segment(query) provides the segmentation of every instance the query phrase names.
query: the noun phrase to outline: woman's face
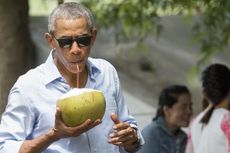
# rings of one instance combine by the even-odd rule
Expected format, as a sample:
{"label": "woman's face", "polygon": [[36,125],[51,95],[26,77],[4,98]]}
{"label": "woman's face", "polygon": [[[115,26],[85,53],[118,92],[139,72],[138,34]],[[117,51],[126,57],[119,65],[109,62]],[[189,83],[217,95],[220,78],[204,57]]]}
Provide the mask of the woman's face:
{"label": "woman's face", "polygon": [[185,94],[181,94],[178,98],[178,101],[170,108],[166,106],[163,107],[165,107],[164,109],[165,117],[166,121],[169,126],[174,128],[187,127],[189,124],[192,113],[192,105],[191,96],[190,94],[184,93]]}

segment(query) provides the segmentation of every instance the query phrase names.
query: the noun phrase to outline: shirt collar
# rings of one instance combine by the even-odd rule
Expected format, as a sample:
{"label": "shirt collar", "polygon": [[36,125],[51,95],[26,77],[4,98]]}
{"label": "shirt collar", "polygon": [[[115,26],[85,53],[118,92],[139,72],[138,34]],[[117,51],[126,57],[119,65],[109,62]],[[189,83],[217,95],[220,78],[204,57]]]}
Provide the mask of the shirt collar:
{"label": "shirt collar", "polygon": [[[53,55],[52,55],[54,51],[52,49],[45,63],[47,69],[46,73],[47,73],[46,77],[46,81],[45,83],[46,85],[54,81],[55,80],[60,79],[64,79],[61,75],[56,66],[53,59]],[[100,69],[99,68],[96,64],[93,59],[89,57],[87,61],[87,64],[86,65],[89,72],[89,75],[90,79],[94,80],[95,81],[97,76],[101,73]]]}
{"label": "shirt collar", "polygon": [[45,83],[46,85],[57,79],[62,78],[62,77],[55,64],[53,58],[53,52],[54,52],[52,49],[45,63],[46,67],[46,72],[44,73],[48,74],[46,76],[46,81]]}
{"label": "shirt collar", "polygon": [[94,80],[95,81],[97,76],[101,73],[101,71],[94,61],[94,59],[90,57],[89,57],[86,66],[87,64],[87,68],[89,72],[89,75],[90,79]]}
{"label": "shirt collar", "polygon": [[[169,135],[174,136],[174,135],[166,126],[166,122],[164,117],[158,117],[156,121],[162,130],[163,130]],[[182,134],[183,132],[180,128],[178,132],[178,137],[179,137],[184,134]]]}

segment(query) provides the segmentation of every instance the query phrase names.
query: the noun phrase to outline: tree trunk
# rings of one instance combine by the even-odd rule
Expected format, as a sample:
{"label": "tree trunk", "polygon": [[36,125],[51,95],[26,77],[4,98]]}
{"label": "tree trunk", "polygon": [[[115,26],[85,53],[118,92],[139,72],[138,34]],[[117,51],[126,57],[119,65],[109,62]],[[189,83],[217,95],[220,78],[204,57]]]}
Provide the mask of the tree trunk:
{"label": "tree trunk", "polygon": [[9,92],[10,89],[15,82],[19,75],[24,73],[35,64],[35,48],[33,44],[30,36],[29,29],[28,0],[0,0],[0,60],[1,64],[0,65],[0,117],[5,109]]}

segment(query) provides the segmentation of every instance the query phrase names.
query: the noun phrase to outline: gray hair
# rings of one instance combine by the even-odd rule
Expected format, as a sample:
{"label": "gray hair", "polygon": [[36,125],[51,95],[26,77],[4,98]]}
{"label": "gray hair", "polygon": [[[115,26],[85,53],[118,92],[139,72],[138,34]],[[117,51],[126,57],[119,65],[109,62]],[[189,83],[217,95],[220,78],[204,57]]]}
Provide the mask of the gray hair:
{"label": "gray hair", "polygon": [[92,29],[94,25],[93,24],[93,16],[90,10],[84,6],[78,3],[74,2],[68,2],[61,4],[56,7],[51,13],[48,20],[48,31],[50,32],[54,32],[55,30],[55,24],[56,20],[62,18],[62,19],[73,20],[78,18],[85,17],[87,20],[89,28]]}

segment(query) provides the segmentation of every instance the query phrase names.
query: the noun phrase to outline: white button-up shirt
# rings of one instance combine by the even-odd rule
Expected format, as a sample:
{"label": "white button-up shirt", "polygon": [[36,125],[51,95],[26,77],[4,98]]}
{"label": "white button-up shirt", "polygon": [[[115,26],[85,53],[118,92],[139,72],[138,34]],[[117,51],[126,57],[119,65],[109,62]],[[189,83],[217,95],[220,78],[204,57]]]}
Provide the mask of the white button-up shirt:
{"label": "white button-up shirt", "polygon": [[[18,153],[23,140],[30,140],[46,133],[50,128],[54,127],[55,114],[56,110],[56,102],[58,98],[70,90],[70,87],[60,74],[53,61],[52,54],[51,53],[45,63],[29,71],[18,79],[10,92],[6,111],[3,113],[0,128],[0,153]],[[124,122],[130,123],[132,127],[137,128],[135,119],[130,115],[126,104],[123,98],[117,73],[114,67],[108,62],[102,59],[98,59],[88,58],[87,66],[89,73],[88,81],[85,87],[99,90],[104,93],[106,100],[106,111],[101,124],[86,132],[77,137],[67,138],[61,139],[51,144],[43,153],[91,153],[95,152],[102,153],[112,153],[125,152],[124,149],[108,143],[108,137],[114,123],[110,118],[110,114],[113,113],[117,114],[119,119]],[[143,140],[139,132],[142,144]]]}

